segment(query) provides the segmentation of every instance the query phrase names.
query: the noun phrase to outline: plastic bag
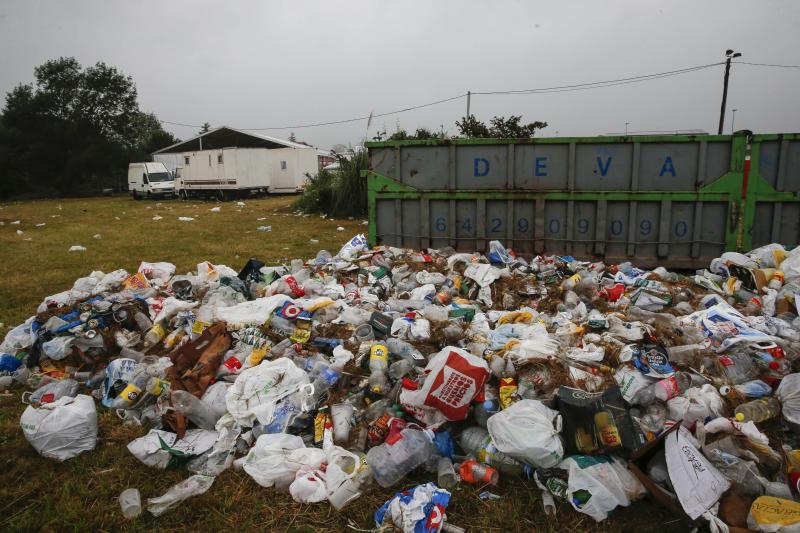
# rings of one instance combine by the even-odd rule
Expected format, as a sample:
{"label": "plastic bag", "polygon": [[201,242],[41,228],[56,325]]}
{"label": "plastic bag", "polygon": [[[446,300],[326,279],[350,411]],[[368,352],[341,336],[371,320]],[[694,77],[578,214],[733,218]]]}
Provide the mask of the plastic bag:
{"label": "plastic bag", "polygon": [[217,431],[194,429],[187,430],[183,438],[178,438],[175,433],[155,429],[151,429],[147,434],[128,443],[127,447],[131,454],[147,466],[163,469],[180,464],[188,458],[201,454],[210,449],[217,439]]}
{"label": "plastic bag", "polygon": [[603,456],[593,456],[577,455],[566,458],[558,467],[568,471],[568,478],[567,499],[577,511],[587,514],[598,522],[606,519],[609,513],[618,506],[628,506],[633,500],[637,499],[645,494],[645,489],[640,483],[619,459]]}
{"label": "plastic bag", "polygon": [[377,528],[390,524],[400,529],[405,533],[438,533],[442,528],[446,520],[445,510],[449,502],[451,495],[447,490],[441,489],[432,483],[427,483],[408,490],[396,493],[394,497],[382,505],[376,512],[374,517]]}
{"label": "plastic bag", "polygon": [[780,401],[782,414],[785,420],[794,425],[793,429],[797,428],[800,429],[800,373],[793,373],[784,377],[777,389],[774,396]]}
{"label": "plastic bag", "polygon": [[42,344],[42,350],[44,355],[51,360],[60,360],[65,358],[70,354],[72,342],[74,341],[74,337],[70,336],[63,336],[61,337],[56,337]]}
{"label": "plastic bag", "polygon": [[317,448],[306,448],[301,437],[284,433],[266,434],[260,436],[243,461],[243,469],[249,475],[260,485],[266,487],[271,487],[277,484],[289,486],[294,479],[298,470],[304,465],[316,468],[320,466],[325,459],[325,452]]}
{"label": "plastic bag", "polygon": [[563,445],[559,435],[561,428],[561,416],[558,411],[550,409],[538,400],[523,399],[488,418],[487,427],[497,449],[527,464],[546,468],[556,466],[563,458]]}
{"label": "plastic bag", "polygon": [[724,412],[725,408],[723,400],[715,387],[709,384],[706,384],[701,387],[693,387],[685,391],[682,395],[671,399],[667,402],[669,418],[676,421],[683,420],[682,425],[689,428],[695,422],[703,419],[708,416],[722,416]]}
{"label": "plastic bag", "polygon": [[729,482],[702,454],[698,449],[695,441],[687,429],[681,428],[679,430],[668,435],[665,439],[665,455],[670,479],[683,509],[690,518],[694,520],[701,516],[710,521],[713,530],[721,523],[716,516],[716,505],[721,496],[730,486]]}
{"label": "plastic bag", "polygon": [[296,502],[305,503],[317,503],[326,500],[328,496],[325,473],[320,470],[304,465],[296,472],[295,479],[289,487],[290,494]]}
{"label": "plastic bag", "polygon": [[410,409],[415,417],[426,423],[442,422],[441,417],[449,421],[463,420],[467,417],[470,403],[482,388],[490,374],[486,361],[459,348],[448,346],[430,359],[425,369],[427,377],[418,390],[403,390],[400,395],[400,403]]}
{"label": "plastic bag", "polygon": [[279,294],[241,303],[228,307],[220,308],[216,310],[216,316],[219,320],[227,322],[229,326],[234,329],[238,329],[249,326],[260,326],[267,320],[276,309],[280,307],[286,302],[290,302],[293,300],[288,296]]}
{"label": "plastic bag", "polygon": [[51,403],[47,403],[38,408],[29,405],[20,417],[20,425],[27,440],[42,456],[60,461],[63,461],[95,448],[97,437],[97,416],[94,400],[91,396],[78,395],[74,397],[63,397]]}
{"label": "plastic bag", "polygon": [[147,499],[147,510],[155,516],[159,516],[182,501],[194,496],[205,493],[210,488],[214,481],[215,477],[200,475],[194,475],[171,487],[166,493],[159,497]]}
{"label": "plastic bag", "polygon": [[257,366],[243,371],[226,393],[226,403],[228,411],[241,426],[253,426],[256,420],[263,425],[272,422],[277,404],[282,400],[290,395],[299,393],[309,382],[308,375],[287,358],[279,358],[269,362],[263,362]]}

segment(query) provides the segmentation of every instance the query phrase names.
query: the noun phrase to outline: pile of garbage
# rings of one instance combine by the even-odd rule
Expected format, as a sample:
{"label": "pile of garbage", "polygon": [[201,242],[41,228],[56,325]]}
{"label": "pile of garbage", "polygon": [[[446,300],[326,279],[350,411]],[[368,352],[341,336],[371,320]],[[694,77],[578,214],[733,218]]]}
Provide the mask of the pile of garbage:
{"label": "pile of garbage", "polygon": [[[459,530],[445,522],[451,491],[459,482],[488,488],[523,476],[541,489],[545,513],[555,513],[557,499],[598,521],[647,494],[689,522],[708,520],[713,531],[739,527],[772,531],[800,524],[800,375],[794,372],[800,362],[800,247],[788,251],[776,243],[744,254],[727,253],[692,275],[553,256],[524,259],[495,241],[487,255],[458,253],[451,249],[413,251],[384,246],[371,248],[362,234],[348,241],[335,256],[322,249],[314,259],[273,267],[251,258],[239,272],[223,265],[200,262],[195,273],[176,275],[174,264],[142,262],[137,271],[91,272],[66,291],[47,297],[29,320],[10,331],[0,346],[0,386],[24,385],[27,408],[19,421],[26,438],[42,456],[62,461],[94,448],[97,437],[97,404],[150,431],[126,446],[143,464],[156,469],[185,466],[192,475],[163,495],[146,500],[146,510],[157,516],[188,497],[208,491],[218,474],[231,467],[242,470],[260,485],[288,491],[298,503],[328,502],[339,511],[375,484],[385,488],[397,486],[413,471],[427,472],[431,482],[400,492],[375,512],[376,524],[423,531]],[[119,497],[125,517],[136,517],[143,510],[138,491],[130,488]]]}

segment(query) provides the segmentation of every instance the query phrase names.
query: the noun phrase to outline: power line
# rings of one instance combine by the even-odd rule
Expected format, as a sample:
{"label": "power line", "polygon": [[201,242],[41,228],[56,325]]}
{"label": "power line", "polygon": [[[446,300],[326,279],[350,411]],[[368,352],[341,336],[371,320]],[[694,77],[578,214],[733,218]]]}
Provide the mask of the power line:
{"label": "power line", "polygon": [[800,69],[800,65],[773,64],[760,63],[750,62],[738,61],[734,61],[733,64],[741,64],[755,66],[769,67],[786,68],[793,68]]}
{"label": "power line", "polygon": [[503,94],[528,94],[571,91],[576,90],[582,90],[633,83],[683,74],[705,69],[724,64],[724,62],[718,62],[709,64],[663,72],[631,77],[569,85],[530,89],[503,91],[472,92],[472,94],[484,95]]}
{"label": "power line", "polygon": [[[576,84],[518,90],[498,91],[470,92],[474,95],[531,94],[543,94],[561,92],[570,92],[603,88],[629,84],[681,75],[706,69],[724,64],[724,62],[716,62],[708,64],[637,76]],[[464,93],[451,97],[424,104],[404,108],[387,112],[362,116],[341,120],[325,122],[275,127],[243,128],[235,128],[250,131],[290,130],[351,123],[376,118],[393,115],[424,108],[464,98],[468,95]],[[788,65],[756,63],[737,61],[735,63],[758,66],[786,68],[800,68],[800,65]],[[194,125],[164,120],[160,120],[161,123],[185,127],[200,128],[203,125]]]}

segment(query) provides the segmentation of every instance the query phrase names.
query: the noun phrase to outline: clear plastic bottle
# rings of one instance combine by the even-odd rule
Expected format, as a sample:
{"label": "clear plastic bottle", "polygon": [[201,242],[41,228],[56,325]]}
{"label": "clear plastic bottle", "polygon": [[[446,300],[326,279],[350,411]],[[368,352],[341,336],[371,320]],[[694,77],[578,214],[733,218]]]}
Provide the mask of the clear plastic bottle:
{"label": "clear plastic bottle", "polygon": [[451,459],[447,457],[439,457],[437,464],[437,482],[439,487],[449,490],[457,484],[457,478],[454,466]]}
{"label": "clear plastic bottle", "polygon": [[189,392],[181,390],[176,390],[171,393],[171,402],[173,407],[178,411],[185,415],[189,420],[202,429],[213,430],[218,419],[211,408]]}
{"label": "clear plastic bottle", "polygon": [[433,434],[428,430],[420,430],[407,428],[402,430],[396,438],[370,449],[366,456],[366,460],[371,469],[375,479],[381,487],[387,488],[402,480],[409,473],[422,464],[438,451],[433,443]]}
{"label": "clear plastic bottle", "polygon": [[663,379],[653,384],[655,398],[665,401],[680,395],[688,389],[692,387],[692,380],[691,375],[687,372],[682,372],[678,371],[669,378]]}
{"label": "clear plastic bottle", "polygon": [[395,380],[400,379],[410,373],[415,366],[409,361],[404,359],[396,361],[390,365],[388,372],[389,377]]}
{"label": "clear plastic bottle", "polygon": [[696,343],[679,346],[666,347],[666,349],[670,362],[682,366],[687,366],[693,364],[693,362],[707,353],[710,343]]}
{"label": "clear plastic bottle", "polygon": [[734,384],[740,384],[757,378],[759,373],[758,368],[754,365],[750,356],[742,354],[721,355],[718,360],[729,380]]}
{"label": "clear plastic bottle", "polygon": [[780,411],[780,402],[775,398],[771,397],[752,401],[739,405],[735,410],[735,419],[743,422],[750,421],[757,423],[776,417]]}
{"label": "clear plastic bottle", "polygon": [[486,429],[475,426],[464,429],[457,439],[459,446],[468,454],[474,457],[478,460],[492,466],[502,474],[529,477],[532,472],[532,467],[522,463],[511,457],[500,452],[494,445],[491,437]]}
{"label": "clear plastic bottle", "polygon": [[269,352],[270,358],[275,358],[282,357],[288,348],[292,347],[292,342],[289,338],[285,338],[279,342],[272,347]]}
{"label": "clear plastic bottle", "polygon": [[386,342],[386,346],[390,354],[402,359],[408,360],[415,365],[420,366],[425,366],[427,362],[426,358],[422,355],[420,351],[408,342],[397,338],[389,338]]}

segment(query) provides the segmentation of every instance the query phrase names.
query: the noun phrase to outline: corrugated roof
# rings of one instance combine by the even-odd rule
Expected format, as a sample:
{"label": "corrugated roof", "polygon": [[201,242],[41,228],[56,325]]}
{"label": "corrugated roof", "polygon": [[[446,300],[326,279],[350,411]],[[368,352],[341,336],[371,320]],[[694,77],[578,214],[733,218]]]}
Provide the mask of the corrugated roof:
{"label": "corrugated roof", "polygon": [[198,151],[200,147],[200,139],[203,139],[203,149],[213,149],[239,147],[253,147],[276,148],[286,147],[298,149],[315,149],[314,147],[272,137],[258,133],[249,132],[223,126],[211,130],[205,133],[161,149],[152,153],[152,155],[167,153],[178,153],[192,151]]}

